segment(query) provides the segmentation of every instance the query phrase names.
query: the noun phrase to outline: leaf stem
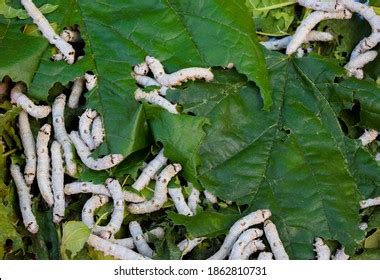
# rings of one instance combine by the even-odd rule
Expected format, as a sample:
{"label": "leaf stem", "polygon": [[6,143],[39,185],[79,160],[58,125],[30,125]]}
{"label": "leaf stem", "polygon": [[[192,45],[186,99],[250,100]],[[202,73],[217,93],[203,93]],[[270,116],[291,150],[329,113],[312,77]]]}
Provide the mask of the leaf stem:
{"label": "leaf stem", "polygon": [[296,4],[297,2],[294,0],[295,1],[290,1],[278,4],[273,5],[260,8],[254,8],[253,11],[266,11],[280,8]]}
{"label": "leaf stem", "polygon": [[3,154],[2,157],[4,158],[8,156],[17,151],[17,149],[13,149]]}

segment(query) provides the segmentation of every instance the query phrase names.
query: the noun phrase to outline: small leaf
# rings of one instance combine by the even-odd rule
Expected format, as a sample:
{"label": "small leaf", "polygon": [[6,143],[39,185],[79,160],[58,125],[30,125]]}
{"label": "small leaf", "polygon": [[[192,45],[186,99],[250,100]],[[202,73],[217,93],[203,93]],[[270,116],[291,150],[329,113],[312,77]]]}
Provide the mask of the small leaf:
{"label": "small leaf", "polygon": [[[84,246],[87,240],[90,235],[91,231],[84,223],[77,221],[69,221],[63,225],[63,234],[61,244],[61,254],[62,258],[67,259],[73,258]],[[67,251],[69,251],[70,255],[67,254]]]}

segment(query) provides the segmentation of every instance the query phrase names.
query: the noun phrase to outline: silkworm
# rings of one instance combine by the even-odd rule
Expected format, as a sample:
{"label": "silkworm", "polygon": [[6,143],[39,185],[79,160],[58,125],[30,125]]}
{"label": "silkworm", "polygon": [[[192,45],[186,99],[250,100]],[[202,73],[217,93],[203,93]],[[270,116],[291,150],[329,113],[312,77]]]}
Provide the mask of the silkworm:
{"label": "silkworm", "polygon": [[183,195],[182,190],[181,188],[169,188],[168,191],[169,194],[172,199],[173,202],[178,213],[182,215],[189,216],[193,216],[193,213],[187,204]]}
{"label": "silkworm", "polygon": [[273,254],[270,252],[260,252],[258,256],[257,260],[273,260]]}
{"label": "silkworm", "polygon": [[204,193],[206,200],[212,204],[217,204],[218,202],[218,200],[216,196],[210,192],[206,190],[202,193]]}
{"label": "silkworm", "polygon": [[71,176],[75,176],[77,172],[77,166],[74,160],[74,153],[72,143],[68,135],[65,127],[64,116],[64,112],[66,101],[66,95],[60,94],[54,101],[52,106],[52,110],[53,126],[54,130],[55,138],[61,145],[63,149],[65,161],[65,165],[67,174]]}
{"label": "silkworm", "polygon": [[88,244],[93,247],[97,250],[101,251],[106,255],[110,255],[118,259],[123,260],[147,260],[150,258],[145,257],[130,249],[113,243],[108,240],[103,239],[91,233],[87,241]]}
{"label": "silkworm", "polygon": [[119,154],[110,154],[105,156],[101,158],[95,159],[91,157],[91,151],[83,141],[79,135],[77,131],[72,131],[69,136],[77,151],[77,153],[83,163],[89,168],[93,170],[103,170],[108,169],[120,163],[124,159],[123,155]]}
{"label": "silkworm", "polygon": [[89,91],[91,91],[97,84],[97,76],[93,73],[91,71],[87,71],[84,76],[86,89]]}
{"label": "silkworm", "polygon": [[258,251],[261,251],[265,249],[265,246],[262,240],[252,240],[244,247],[241,255],[240,260],[246,260],[253,254]]}
{"label": "silkworm", "polygon": [[376,139],[378,135],[378,131],[373,129],[369,129],[371,130],[365,130],[365,131],[359,138],[359,139],[362,143],[363,146],[365,146],[371,143],[376,140]]}
{"label": "silkworm", "polygon": [[148,185],[151,179],[153,179],[155,174],[166,164],[168,159],[164,156],[164,149],[161,149],[160,151],[154,159],[145,166],[140,175],[137,179],[132,186],[132,188],[136,189],[137,191],[141,191],[144,187]]}
{"label": "silkworm", "polygon": [[133,69],[134,73],[138,74],[139,75],[146,76],[148,74],[149,70],[149,68],[146,62],[142,62],[142,63],[135,65]]}
{"label": "silkworm", "polygon": [[[143,234],[144,239],[148,242],[150,242],[150,238],[149,235],[152,235],[156,238],[160,240],[162,240],[164,237],[164,233],[165,235],[164,229],[160,227],[157,227]],[[128,237],[130,238],[114,239],[112,238],[108,240],[111,241],[111,242],[128,248],[133,249],[135,248],[134,241],[132,237]]]}
{"label": "silkworm", "polygon": [[133,72],[132,72],[131,76],[134,78],[137,84],[143,87],[154,86],[162,86],[156,80],[148,76],[139,75]]}
{"label": "silkworm", "polygon": [[74,80],[69,98],[67,104],[68,107],[72,109],[74,109],[78,108],[80,99],[81,96],[85,86],[85,80],[83,76]]}
{"label": "silkworm", "polygon": [[253,240],[258,238],[262,236],[263,235],[263,231],[259,229],[255,228],[251,228],[253,229],[248,229],[243,232],[242,233],[237,240],[233,245],[229,256],[229,260],[237,260],[242,258],[244,248]]}
{"label": "silkworm", "polygon": [[100,146],[103,142],[104,141],[105,133],[102,120],[100,116],[97,116],[94,120],[91,127],[91,136],[93,140],[94,146],[94,148],[96,148]]}
{"label": "silkworm", "polygon": [[38,119],[47,117],[50,113],[52,109],[48,106],[42,105],[36,105],[23,93],[24,87],[21,83],[18,83],[12,88],[11,93],[11,103],[16,105],[19,106],[30,115],[35,118]]}
{"label": "silkworm", "polygon": [[368,229],[368,224],[364,222],[362,223],[360,223],[358,227],[360,230],[365,231]]}
{"label": "silkworm", "polygon": [[175,104],[173,104],[159,94],[159,90],[153,90],[147,93],[142,90],[143,89],[137,88],[134,94],[136,101],[140,101],[144,100],[149,103],[159,106],[171,113],[175,114],[179,113],[177,109]]}
{"label": "silkworm", "polygon": [[72,43],[79,42],[81,39],[80,32],[76,30],[72,30],[66,29],[65,30],[64,29],[60,35],[61,38],[67,42]]}
{"label": "silkworm", "polygon": [[363,209],[373,206],[375,206],[380,205],[380,197],[374,197],[376,198],[372,198],[365,200],[360,201],[360,208]]}
{"label": "silkworm", "polygon": [[32,204],[30,190],[24,179],[19,166],[15,164],[11,164],[10,168],[10,172],[16,186],[17,191],[18,195],[19,203],[24,225],[27,230],[33,234],[37,233],[39,228],[34,215],[32,211],[31,204]]}
{"label": "silkworm", "polygon": [[349,76],[353,76],[357,78],[358,79],[364,79],[364,72],[359,70],[365,66],[365,65],[374,60],[377,56],[377,51],[368,51],[366,52],[361,54],[350,60],[344,67],[347,71]]}
{"label": "silkworm", "polygon": [[151,258],[152,258],[153,254],[153,251],[148,244],[143,235],[142,229],[140,225],[137,221],[131,221],[129,224],[129,230],[131,235],[133,239],[134,244],[138,252],[144,256]]}
{"label": "silkworm", "polygon": [[18,121],[19,125],[20,136],[24,150],[26,160],[26,164],[24,170],[24,175],[25,181],[27,185],[31,185],[34,180],[36,172],[36,147],[35,142],[30,126],[28,115],[25,111],[21,111],[19,115]]}
{"label": "silkworm", "polygon": [[195,215],[196,214],[197,206],[200,202],[200,192],[193,186],[190,194],[188,198],[188,206],[193,214]]}
{"label": "silkworm", "polygon": [[270,210],[266,209],[261,209],[263,210],[258,210],[247,215],[240,219],[236,222],[234,224],[230,229],[224,240],[224,241],[221,247],[215,254],[208,258],[212,260],[222,260],[226,258],[230,251],[233,245],[242,232],[254,225],[259,224],[263,222],[271,216]]}
{"label": "silkworm", "polygon": [[96,209],[108,203],[109,199],[107,196],[99,195],[95,195],[86,201],[86,202],[82,210],[82,222],[90,228],[92,229],[94,226],[94,213]]}
{"label": "silkworm", "polygon": [[21,3],[24,7],[28,14],[33,20],[33,21],[46,39],[52,44],[56,46],[59,51],[63,54],[65,59],[69,64],[73,64],[75,59],[75,51],[73,47],[58,35],[55,32],[48,21],[34,4],[31,0],[21,0]]}
{"label": "silkworm", "polygon": [[317,259],[320,260],[329,260],[331,255],[330,249],[329,248],[324,242],[321,238],[317,237],[316,239],[315,237],[314,250],[317,254]]}
{"label": "silkworm", "polygon": [[351,257],[345,253],[345,248],[343,247],[341,248],[336,250],[335,256],[334,254],[332,257],[332,259],[335,260],[347,260]]}
{"label": "silkworm", "polygon": [[265,235],[271,248],[271,250],[273,254],[275,259],[280,260],[289,260],[289,256],[286,252],[278,233],[277,229],[275,225],[272,221],[268,220],[267,219],[264,223],[264,229]]}
{"label": "silkworm", "polygon": [[94,140],[91,134],[91,126],[94,120],[98,115],[96,111],[90,109],[86,109],[84,113],[80,116],[79,121],[79,132],[82,139],[91,151],[95,149],[95,145]]}
{"label": "silkworm", "polygon": [[58,224],[64,216],[65,212],[65,208],[64,185],[64,171],[61,145],[57,141],[53,141],[51,148],[52,175],[52,187],[54,199],[53,214],[53,222]]}
{"label": "silkworm", "polygon": [[315,0],[297,0],[298,4],[299,4],[309,9],[321,11],[330,12],[339,11],[344,9],[344,7],[339,1],[335,0],[331,1]]}
{"label": "silkworm", "polygon": [[50,138],[51,130],[51,126],[48,124],[44,124],[40,129],[37,136],[36,146],[37,154],[37,181],[39,189],[43,198],[49,206],[52,206],[54,202],[54,198],[52,193],[50,177],[50,158],[49,154],[48,143]]}
{"label": "silkworm", "polygon": [[152,199],[141,203],[131,204],[128,205],[128,211],[133,214],[139,214],[150,213],[158,210],[162,208],[163,204],[167,201],[167,186],[171,179],[182,169],[181,165],[176,163],[177,164],[171,164],[165,167],[161,172],[157,179],[155,187],[154,195]]}
{"label": "silkworm", "polygon": [[178,249],[182,252],[182,257],[184,256],[190,252],[197,246],[203,242],[206,238],[204,237],[197,237],[199,238],[189,239],[185,239],[178,243],[177,245]]}

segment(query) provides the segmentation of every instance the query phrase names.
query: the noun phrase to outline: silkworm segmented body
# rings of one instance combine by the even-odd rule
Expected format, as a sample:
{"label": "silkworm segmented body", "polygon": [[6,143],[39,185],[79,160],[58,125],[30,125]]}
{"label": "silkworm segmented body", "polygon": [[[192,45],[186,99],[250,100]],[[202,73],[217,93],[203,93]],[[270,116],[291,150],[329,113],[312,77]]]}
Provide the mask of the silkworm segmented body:
{"label": "silkworm segmented body", "polygon": [[193,213],[187,204],[184,197],[182,193],[182,189],[180,188],[170,188],[169,187],[168,192],[172,199],[178,213],[182,215],[189,216],[193,216]]}
{"label": "silkworm segmented body", "polygon": [[278,233],[277,229],[275,225],[272,221],[268,220],[267,219],[264,223],[264,232],[270,246],[275,259],[280,260],[289,260],[289,256],[286,252]]}
{"label": "silkworm segmented body", "polygon": [[79,123],[79,132],[82,139],[91,151],[95,149],[95,145],[94,140],[91,134],[91,127],[93,123],[94,120],[98,115],[96,111],[90,109],[86,109],[84,113],[80,116]]}
{"label": "silkworm segmented body", "polygon": [[229,257],[230,260],[237,260],[242,258],[244,248],[252,241],[262,236],[263,235],[263,231],[259,229],[255,228],[251,228],[253,229],[248,229],[243,232],[242,233],[234,244],[233,244]]}
{"label": "silkworm segmented body", "polygon": [[314,250],[317,254],[317,259],[320,260],[329,260],[331,255],[331,252],[329,248],[324,242],[321,238],[317,237],[316,239],[315,237]]}
{"label": "silkworm segmented body", "polygon": [[53,214],[53,223],[59,223],[64,216],[65,212],[65,207],[64,184],[64,171],[61,145],[57,141],[53,141],[51,148],[52,175],[52,187],[54,199]]}
{"label": "silkworm segmented body", "polygon": [[148,244],[144,237],[141,226],[140,225],[137,221],[133,221],[129,223],[129,230],[134,242],[134,244],[138,252],[144,256],[151,258],[153,255],[153,251]]}

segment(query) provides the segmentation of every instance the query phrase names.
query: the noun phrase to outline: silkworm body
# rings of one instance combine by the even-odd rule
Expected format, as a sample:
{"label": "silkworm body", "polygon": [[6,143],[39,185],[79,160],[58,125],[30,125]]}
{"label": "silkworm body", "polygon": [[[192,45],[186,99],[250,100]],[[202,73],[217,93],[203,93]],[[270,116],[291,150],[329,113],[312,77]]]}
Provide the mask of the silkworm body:
{"label": "silkworm body", "polygon": [[329,248],[324,242],[321,238],[317,237],[316,239],[315,237],[314,250],[317,254],[317,259],[320,260],[329,260],[331,255],[331,252]]}
{"label": "silkworm body", "polygon": [[272,221],[268,220],[267,219],[264,223],[264,232],[270,246],[275,259],[280,260],[289,260],[289,256],[286,252],[278,233],[277,229],[275,225]]}
{"label": "silkworm body", "polygon": [[368,37],[362,39],[354,49],[351,54],[351,59],[352,59],[370,50],[376,46],[379,43],[380,39],[380,32],[376,32],[374,33],[373,33]]}
{"label": "silkworm body", "polygon": [[39,189],[43,198],[49,206],[52,206],[54,202],[54,198],[52,193],[50,177],[50,158],[49,154],[48,143],[50,138],[51,130],[51,126],[48,124],[44,124],[41,128],[38,133],[36,144],[37,156],[37,180]]}
{"label": "silkworm body", "polygon": [[49,106],[39,105],[41,106],[35,105],[22,91],[23,87],[21,84],[17,84],[12,88],[11,93],[11,101],[13,104],[17,104],[17,106],[19,106],[30,115],[35,118],[38,119],[44,118],[48,116],[51,112],[51,108]]}
{"label": "silkworm body", "polygon": [[148,74],[149,70],[149,68],[146,62],[142,62],[142,63],[135,65],[133,69],[134,73],[138,74],[139,75],[146,76]]}
{"label": "silkworm body", "polygon": [[144,256],[151,258],[153,255],[153,251],[148,244],[143,235],[143,233],[140,225],[137,221],[133,221],[129,223],[129,230],[134,242],[134,244],[138,252]]}
{"label": "silkworm body", "polygon": [[121,246],[113,243],[107,240],[101,238],[93,234],[89,234],[91,235],[87,241],[88,244],[93,247],[97,250],[101,251],[106,255],[110,255],[118,259],[123,260],[146,260],[150,258],[145,257],[126,247]]}
{"label": "silkworm body", "polygon": [[101,158],[95,159],[91,157],[91,152],[87,145],[83,141],[79,135],[77,131],[72,131],[69,136],[77,151],[77,153],[83,163],[89,168],[95,170],[103,170],[108,169],[120,163],[124,159],[123,155],[119,154],[113,154],[107,155]]}
{"label": "silkworm body", "polygon": [[96,148],[100,146],[103,142],[104,141],[105,133],[102,120],[100,116],[97,116],[94,120],[91,127],[91,136],[93,140],[94,148]]}
{"label": "silkworm body", "polygon": [[182,168],[180,164],[172,164],[165,167],[161,172],[157,179],[156,185],[155,186],[154,197],[150,200],[141,203],[131,204],[128,205],[128,211],[133,214],[139,214],[150,213],[158,210],[162,208],[163,204],[167,201],[167,186],[170,181]]}
{"label": "silkworm body", "polygon": [[72,43],[73,43],[77,42],[81,40],[80,32],[76,30],[72,30],[66,29],[65,31],[64,29],[60,35],[61,38],[67,42]]}
{"label": "silkworm body", "polygon": [[254,225],[259,224],[263,222],[271,216],[270,210],[262,209],[251,213],[235,222],[233,226],[230,229],[220,249],[213,255],[208,259],[222,260],[226,258],[230,251],[233,245],[242,232]]}
{"label": "silkworm body", "polygon": [[94,120],[98,115],[96,111],[90,109],[86,109],[84,113],[80,116],[79,123],[79,132],[82,139],[91,151],[95,149],[95,145],[94,140],[91,134],[91,127]]}
{"label": "silkworm body", "polygon": [[378,131],[373,129],[369,129],[371,130],[365,130],[365,132],[361,135],[359,139],[362,143],[363,146],[365,146],[371,143],[376,140],[376,139],[378,135]]}
{"label": "silkworm body", "polygon": [[18,195],[19,203],[22,216],[24,225],[27,230],[33,234],[37,233],[39,228],[34,215],[32,211],[31,204],[32,204],[30,190],[25,181],[18,165],[11,164],[10,168],[10,172],[16,186],[17,191]]}
{"label": "silkworm body", "polygon": [[241,259],[243,252],[244,248],[253,240],[263,235],[263,231],[259,229],[255,228],[251,228],[253,229],[248,229],[243,232],[239,237],[235,243],[233,244],[229,257],[230,260],[234,260]]}
{"label": "silkworm body", "polygon": [[61,221],[64,216],[65,212],[65,207],[64,184],[64,171],[61,145],[57,141],[53,141],[51,148],[52,175],[52,187],[54,199],[53,214],[53,222],[58,223]]}
{"label": "silkworm body", "polygon": [[141,191],[144,187],[148,185],[151,179],[153,179],[154,175],[167,163],[167,159],[164,155],[164,151],[162,148],[160,151],[154,159],[146,165],[142,172],[135,182],[132,186],[135,190]]}
{"label": "silkworm body", "polygon": [[345,248],[343,247],[341,248],[336,250],[335,256],[332,256],[332,259],[335,260],[347,260],[351,257],[345,253]]}
{"label": "silkworm body", "polygon": [[217,204],[218,202],[218,200],[216,196],[210,192],[206,190],[205,189],[204,193],[206,200],[212,204]]}
{"label": "silkworm body", "polygon": [[258,251],[261,251],[265,249],[265,246],[262,240],[253,240],[248,243],[247,246],[244,247],[241,255],[240,260],[246,260],[250,257],[249,256]]}
{"label": "silkworm body", "polygon": [[77,166],[74,160],[74,153],[72,143],[68,135],[65,127],[64,116],[64,112],[66,101],[66,97],[63,93],[54,100],[52,108],[53,127],[54,129],[55,138],[62,146],[64,154],[66,169],[67,174],[71,176],[75,176],[77,172]]}
{"label": "silkworm body", "polygon": [[260,252],[257,259],[260,260],[273,260],[273,254],[270,252]]}
{"label": "silkworm body", "polygon": [[354,76],[359,79],[363,79],[363,72],[359,71],[358,70],[362,68],[367,64],[372,61],[376,58],[378,54],[377,51],[368,51],[364,53],[359,55],[352,59],[344,66],[350,76]]}
{"label": "silkworm body", "polygon": [[100,195],[95,195],[86,201],[86,202],[82,210],[82,222],[90,228],[92,229],[94,226],[94,213],[96,209],[106,204],[109,200],[110,199],[106,196]]}
{"label": "silkworm body", "polygon": [[148,76],[139,75],[133,72],[132,71],[132,76],[136,81],[137,84],[143,87],[154,86],[162,86],[156,80]]}
{"label": "silkworm body", "polygon": [[178,249],[182,252],[182,256],[184,256],[190,252],[197,246],[203,242],[206,238],[202,237],[198,237],[200,238],[189,239],[185,239],[178,243],[177,245]]}
{"label": "silkworm body", "polygon": [[182,189],[180,188],[169,188],[168,191],[169,194],[172,199],[178,213],[182,215],[189,216],[193,216],[193,213],[187,204],[184,197],[182,193]]}
{"label": "silkworm body", "polygon": [[360,230],[365,231],[368,229],[368,224],[364,222],[362,223],[360,223],[358,227]]}
{"label": "silkworm body", "polygon": [[90,193],[94,194],[108,196],[110,198],[111,194],[107,188],[103,185],[99,184],[95,184],[91,182],[74,182],[72,183],[66,184],[64,187],[64,193],[67,195],[71,195],[81,193]]}
{"label": "silkworm body", "polygon": [[193,186],[190,194],[188,198],[188,206],[193,214],[195,215],[196,213],[197,206],[200,202],[200,192],[194,187]]}
{"label": "silkworm body", "polygon": [[154,90],[148,93],[143,91],[142,89],[138,88],[135,92],[135,98],[138,102],[139,101],[145,100],[147,102],[161,107],[169,112],[174,114],[178,114],[179,113],[177,109],[175,104],[173,104],[169,101],[160,95],[158,90]]}
{"label": "silkworm body", "polygon": [[321,11],[332,12],[339,11],[344,9],[344,6],[336,0],[329,1],[317,0],[297,0],[298,4],[299,4],[309,9]]}
{"label": "silkworm body", "polygon": [[72,46],[59,36],[55,32],[48,21],[34,4],[31,0],[21,0],[21,3],[24,7],[28,14],[33,20],[34,23],[36,24],[43,35],[50,43],[55,45],[60,52],[64,55],[66,61],[70,64],[74,63],[75,57],[75,51]]}
{"label": "silkworm body", "polygon": [[[150,238],[149,235],[153,235],[156,238],[160,240],[162,240],[164,237],[165,232],[164,232],[163,228],[159,227],[158,227],[144,233],[143,236],[146,241],[146,242],[150,242]],[[114,238],[109,239],[111,242],[128,248],[133,249],[135,248],[134,241],[132,237],[128,237],[130,238],[116,239],[112,239]]]}
{"label": "silkworm body", "polygon": [[97,76],[91,72],[86,72],[84,76],[85,80],[85,85],[88,91],[91,91],[97,84]]}
{"label": "silkworm body", "polygon": [[19,115],[18,121],[19,125],[20,136],[24,150],[26,160],[26,164],[24,170],[24,174],[25,182],[30,186],[33,182],[35,177],[36,171],[36,147],[35,142],[30,126],[28,115],[25,111],[21,111]]}
{"label": "silkworm body", "polygon": [[85,84],[85,80],[84,77],[80,77],[76,79],[75,79],[72,87],[70,95],[68,100],[67,105],[69,108],[74,109],[78,108],[79,104],[80,98],[84,89]]}
{"label": "silkworm body", "polygon": [[375,206],[380,205],[380,197],[374,197],[376,198],[372,198],[365,200],[360,201],[360,208],[363,209],[373,206]]}

